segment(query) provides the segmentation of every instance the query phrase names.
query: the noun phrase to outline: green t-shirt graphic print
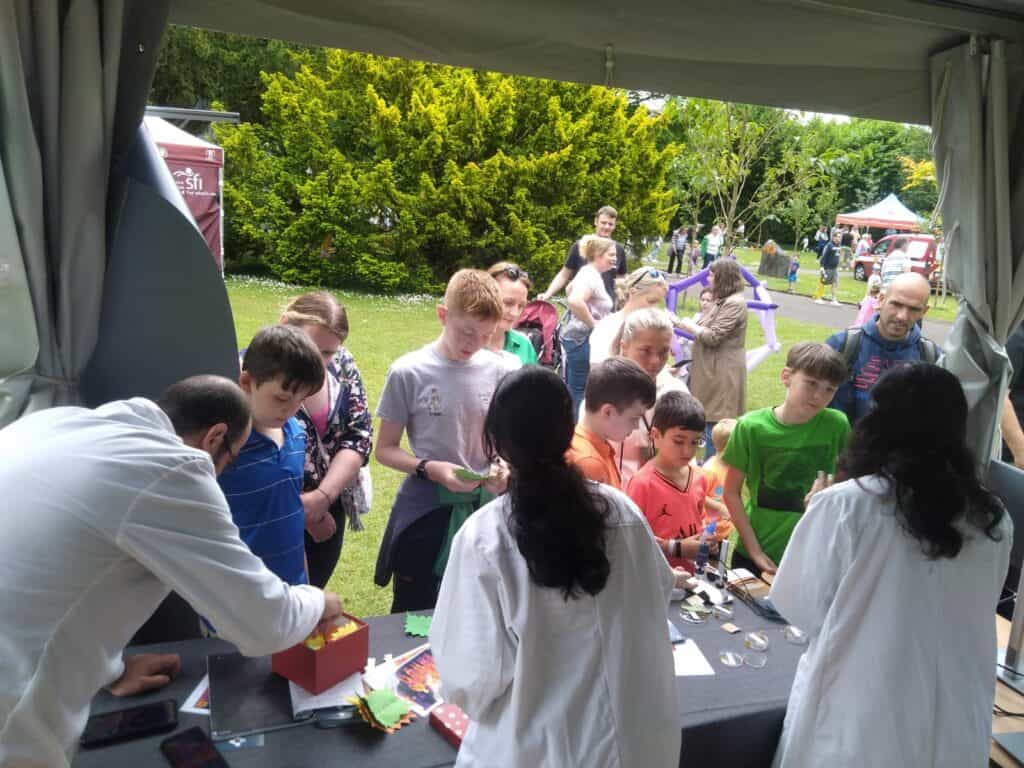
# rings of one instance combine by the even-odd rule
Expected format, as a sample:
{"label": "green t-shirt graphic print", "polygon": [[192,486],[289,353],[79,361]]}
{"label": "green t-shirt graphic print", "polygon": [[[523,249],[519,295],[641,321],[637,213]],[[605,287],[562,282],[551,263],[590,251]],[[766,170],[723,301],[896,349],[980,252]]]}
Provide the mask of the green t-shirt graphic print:
{"label": "green t-shirt graphic print", "polygon": [[[780,562],[791,534],[804,510],[803,499],[812,486],[819,470],[834,475],[838,458],[851,428],[843,412],[826,408],[805,424],[787,425],[776,420],[771,407],[749,412],[740,419],[730,438],[722,459],[724,463],[744,473],[749,497],[745,505],[747,515],[764,552],[776,563]],[[741,541],[737,546],[742,554],[749,555]]]}

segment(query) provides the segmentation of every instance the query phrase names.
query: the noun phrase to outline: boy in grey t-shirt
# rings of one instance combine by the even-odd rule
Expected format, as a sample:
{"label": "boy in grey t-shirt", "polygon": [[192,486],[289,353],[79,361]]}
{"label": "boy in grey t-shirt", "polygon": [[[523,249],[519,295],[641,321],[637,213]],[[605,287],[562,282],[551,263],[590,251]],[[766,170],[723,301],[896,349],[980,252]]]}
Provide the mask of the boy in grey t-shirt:
{"label": "boy in grey t-shirt", "polygon": [[[450,541],[468,513],[505,488],[506,476],[501,468],[493,469],[483,442],[484,420],[495,388],[509,368],[499,356],[485,348],[503,311],[496,282],[488,273],[469,269],[457,272],[448,283],[443,304],[437,308],[443,331],[436,341],[395,361],[389,370],[377,411],[380,422],[376,451],[378,462],[407,474],[396,497],[378,555],[374,581],[381,587],[393,580],[393,612],[434,608]],[[460,479],[456,474],[461,468],[492,477],[484,482]],[[407,431],[411,453],[400,446],[403,433]]]}

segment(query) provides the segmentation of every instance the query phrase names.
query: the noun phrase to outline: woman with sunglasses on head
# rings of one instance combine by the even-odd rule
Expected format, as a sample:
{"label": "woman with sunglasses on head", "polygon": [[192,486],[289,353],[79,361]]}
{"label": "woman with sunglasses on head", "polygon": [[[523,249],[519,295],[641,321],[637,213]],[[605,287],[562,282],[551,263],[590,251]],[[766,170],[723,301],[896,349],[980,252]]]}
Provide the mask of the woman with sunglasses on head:
{"label": "woman with sunglasses on head", "polygon": [[528,337],[513,329],[528,302],[528,291],[533,286],[528,273],[517,265],[510,262],[498,262],[486,270],[497,281],[502,304],[502,316],[488,345],[489,349],[497,353],[506,353],[510,358],[514,357],[519,362],[512,367],[538,363],[537,353]]}
{"label": "woman with sunglasses on head", "polygon": [[442,682],[442,696],[463,709],[472,721],[458,753],[455,766],[641,766],[651,768],[678,766],[680,750],[679,697],[666,630],[667,607],[674,584],[683,579],[670,569],[644,519],[625,495],[609,486],[587,481],[564,457],[575,430],[570,396],[557,374],[540,366],[528,366],[507,375],[494,393],[485,423],[486,445],[510,465],[509,491],[474,513],[454,538],[430,632],[430,643]]}
{"label": "woman with sunglasses on head", "polygon": [[626,299],[622,309],[603,318],[598,322],[590,336],[590,367],[598,364],[608,357],[619,353],[612,348],[619,336],[625,319],[636,310],[653,307],[664,307],[668,286],[665,274],[652,267],[642,267],[629,274],[625,281]]}
{"label": "woman with sunglasses on head", "polygon": [[791,537],[769,594],[778,611],[811,639],[797,668],[774,765],[780,768],[867,766],[982,766],[988,764],[995,683],[995,615],[1013,543],[1012,524],[1002,504],[981,484],[977,462],[966,442],[967,402],[959,379],[939,366],[918,363],[889,369],[870,390],[874,407],[857,423],[839,463],[839,483],[813,494]]}

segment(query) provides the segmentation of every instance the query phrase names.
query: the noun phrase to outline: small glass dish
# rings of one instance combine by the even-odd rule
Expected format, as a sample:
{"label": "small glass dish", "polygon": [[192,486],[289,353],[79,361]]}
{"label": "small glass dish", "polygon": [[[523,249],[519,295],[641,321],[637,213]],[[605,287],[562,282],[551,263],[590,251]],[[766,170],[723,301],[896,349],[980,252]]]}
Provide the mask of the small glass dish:
{"label": "small glass dish", "polygon": [[786,641],[792,644],[802,646],[808,644],[809,638],[807,634],[796,626],[788,625],[782,630]]}
{"label": "small glass dish", "polygon": [[762,653],[767,651],[770,644],[767,634],[763,631],[753,631],[747,633],[744,638],[744,646],[753,651]]}
{"label": "small glass dish", "polygon": [[765,667],[767,662],[767,654],[759,652],[752,652],[743,655],[743,665],[755,669],[761,669]]}
{"label": "small glass dish", "polygon": [[679,611],[681,617],[683,621],[692,624],[703,624],[707,622],[708,615],[708,611],[700,611],[684,606]]}
{"label": "small glass dish", "polygon": [[721,621],[731,621],[734,617],[734,610],[724,605],[715,605],[712,609],[712,615],[717,619]]}
{"label": "small glass dish", "polygon": [[719,653],[719,660],[725,667],[736,668],[743,666],[744,662],[744,656],[738,652],[730,650],[721,650]]}

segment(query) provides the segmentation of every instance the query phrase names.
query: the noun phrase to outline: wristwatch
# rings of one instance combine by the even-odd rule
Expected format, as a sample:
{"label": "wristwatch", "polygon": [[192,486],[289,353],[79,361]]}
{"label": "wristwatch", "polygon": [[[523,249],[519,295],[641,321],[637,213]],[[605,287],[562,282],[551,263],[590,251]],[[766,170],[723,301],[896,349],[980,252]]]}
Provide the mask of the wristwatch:
{"label": "wristwatch", "polygon": [[417,465],[415,472],[416,477],[425,480],[429,479],[427,475],[426,468],[428,461],[429,460],[423,459]]}

